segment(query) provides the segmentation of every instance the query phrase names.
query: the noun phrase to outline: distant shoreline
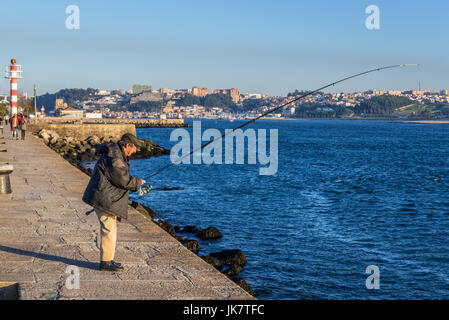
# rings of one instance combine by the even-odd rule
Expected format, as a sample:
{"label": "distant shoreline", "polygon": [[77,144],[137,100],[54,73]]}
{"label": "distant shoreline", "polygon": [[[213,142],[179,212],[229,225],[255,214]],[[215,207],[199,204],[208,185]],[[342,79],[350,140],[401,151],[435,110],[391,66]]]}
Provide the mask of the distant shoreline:
{"label": "distant shoreline", "polygon": [[[273,120],[292,121],[296,120],[297,121],[344,121],[348,120],[351,121],[386,121],[402,123],[433,124],[449,124],[449,120],[415,120],[393,119],[379,119],[357,118],[325,118],[321,119],[313,118],[283,118],[265,117],[258,120]],[[199,118],[198,118],[186,118],[192,120],[221,120],[232,121],[229,119]],[[245,118],[241,119],[233,119],[236,121],[247,121],[252,119],[250,118]]]}
{"label": "distant shoreline", "polygon": [[418,120],[416,121],[401,121],[404,123],[408,123],[425,124],[449,124],[449,120]]}

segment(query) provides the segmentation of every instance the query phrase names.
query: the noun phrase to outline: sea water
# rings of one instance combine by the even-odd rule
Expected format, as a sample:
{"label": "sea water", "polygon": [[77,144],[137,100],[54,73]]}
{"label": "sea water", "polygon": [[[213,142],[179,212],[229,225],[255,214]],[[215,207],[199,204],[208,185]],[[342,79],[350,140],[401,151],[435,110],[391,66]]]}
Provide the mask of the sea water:
{"label": "sea water", "polygon": [[[258,164],[207,165],[203,164],[175,165],[155,176],[149,182],[155,187],[180,188],[172,191],[155,191],[140,198],[131,193],[131,198],[146,204],[156,211],[159,217],[176,226],[195,225],[202,228],[216,226],[224,236],[220,240],[200,241],[200,256],[225,249],[241,249],[247,257],[248,263],[240,275],[258,292],[260,299],[449,299],[449,126],[442,124],[412,124],[383,121],[340,121],[262,120],[248,126],[255,129],[278,129],[278,169],[275,175],[260,175]],[[131,174],[142,177],[171,162],[168,156],[132,161]],[[150,139],[169,150],[177,141],[170,141],[171,128],[137,129],[138,138]],[[203,130],[214,128],[223,132],[241,125],[243,121],[201,120]],[[372,276],[369,266],[378,267],[378,290],[367,285]]]}

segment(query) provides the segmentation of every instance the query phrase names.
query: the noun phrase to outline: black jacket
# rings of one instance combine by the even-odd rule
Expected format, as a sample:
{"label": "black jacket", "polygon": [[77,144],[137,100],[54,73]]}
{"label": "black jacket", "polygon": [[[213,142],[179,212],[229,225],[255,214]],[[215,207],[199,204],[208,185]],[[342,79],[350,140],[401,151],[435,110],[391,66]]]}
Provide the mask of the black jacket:
{"label": "black jacket", "polygon": [[129,171],[129,164],[120,146],[116,143],[111,143],[106,145],[99,151],[101,155],[95,166],[93,173],[84,193],[82,200],[97,210],[108,213],[115,216],[126,219],[128,212],[128,196],[129,190],[136,191],[140,188],[140,179],[130,176]]}

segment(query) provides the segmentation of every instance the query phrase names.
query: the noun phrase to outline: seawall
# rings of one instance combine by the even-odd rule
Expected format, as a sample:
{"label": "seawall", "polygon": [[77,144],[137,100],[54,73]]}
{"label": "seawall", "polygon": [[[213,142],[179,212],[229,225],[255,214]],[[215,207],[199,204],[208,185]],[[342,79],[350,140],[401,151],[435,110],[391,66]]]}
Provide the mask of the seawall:
{"label": "seawall", "polygon": [[154,128],[166,127],[170,128],[183,127],[187,126],[184,121],[184,119],[138,119],[116,118],[107,118],[97,119],[81,118],[55,117],[48,117],[46,118],[41,118],[37,121],[39,122],[51,124],[62,123],[85,124],[131,124],[137,127],[156,127]]}
{"label": "seawall", "polygon": [[55,131],[58,135],[63,136],[67,136],[72,137],[78,140],[84,140],[90,136],[105,137],[112,137],[117,140],[121,138],[122,134],[129,133],[136,135],[136,130],[135,125],[131,124],[69,124],[61,123],[57,124],[55,123],[39,122],[36,124],[31,124],[28,126],[29,130],[33,132],[37,132],[42,129],[46,129]]}

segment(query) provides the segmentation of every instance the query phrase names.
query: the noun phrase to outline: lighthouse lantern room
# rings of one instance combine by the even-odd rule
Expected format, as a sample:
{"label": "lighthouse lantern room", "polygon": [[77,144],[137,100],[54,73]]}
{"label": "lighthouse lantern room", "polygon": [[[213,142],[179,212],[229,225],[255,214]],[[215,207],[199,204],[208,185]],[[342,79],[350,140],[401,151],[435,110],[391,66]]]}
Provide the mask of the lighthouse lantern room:
{"label": "lighthouse lantern room", "polygon": [[17,89],[18,91],[17,83],[17,79],[23,79],[22,72],[22,67],[21,65],[17,65],[17,62],[15,58],[11,59],[11,65],[6,67],[5,74],[5,78],[10,79],[10,116],[12,116],[17,113]]}

